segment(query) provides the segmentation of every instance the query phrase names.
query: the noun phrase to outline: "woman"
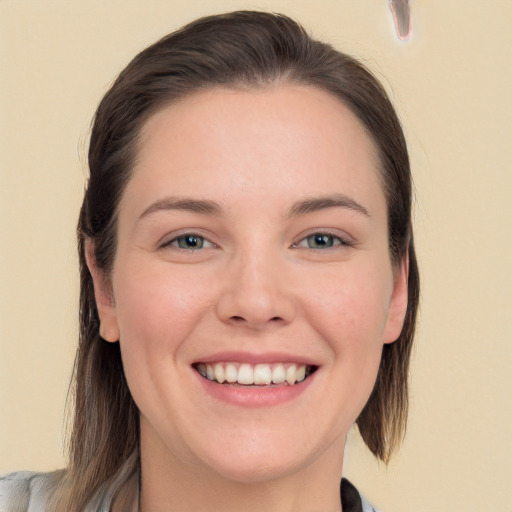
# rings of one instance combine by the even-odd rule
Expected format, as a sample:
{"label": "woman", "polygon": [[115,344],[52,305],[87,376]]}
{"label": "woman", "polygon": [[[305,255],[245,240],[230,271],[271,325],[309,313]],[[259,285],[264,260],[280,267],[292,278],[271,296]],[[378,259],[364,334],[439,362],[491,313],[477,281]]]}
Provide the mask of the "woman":
{"label": "woman", "polygon": [[141,511],[373,511],[373,506],[347,481],[341,479],[345,438],[354,421],[374,456],[386,462],[404,434],[407,411],[407,376],[419,291],[411,223],[411,181],[407,150],[396,114],[380,84],[355,60],[310,37],[288,17],[258,12],[237,12],[198,20],[142,51],[124,70],[100,104],[95,117],[89,151],[90,175],[78,226],[81,273],[80,340],[75,372],[75,413],[68,470],[46,475],[19,472],[0,481],[6,511],[31,506],[34,510]]}

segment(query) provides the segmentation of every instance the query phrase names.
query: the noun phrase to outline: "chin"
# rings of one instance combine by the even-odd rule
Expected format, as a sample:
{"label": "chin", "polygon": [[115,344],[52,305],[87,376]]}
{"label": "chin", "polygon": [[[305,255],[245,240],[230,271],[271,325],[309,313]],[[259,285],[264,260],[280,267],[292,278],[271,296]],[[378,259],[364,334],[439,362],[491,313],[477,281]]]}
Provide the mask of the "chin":
{"label": "chin", "polygon": [[225,458],[222,460],[209,461],[209,466],[214,473],[225,480],[245,485],[260,484],[285,478],[290,475],[295,473],[306,466],[305,462],[296,460],[297,453],[294,458],[291,457],[287,460],[275,460],[275,458],[270,460],[267,456],[259,456],[256,454],[249,456],[234,455],[228,460]]}
{"label": "chin", "polygon": [[[248,433],[236,442],[227,435],[224,443],[220,440],[214,445],[210,444],[210,449],[205,451],[201,454],[196,453],[204,466],[223,479],[242,484],[259,484],[285,478],[291,475],[303,470],[313,463],[320,455],[325,452],[331,443],[327,443],[325,447],[313,445],[309,446],[306,439],[298,439],[289,433],[287,436],[266,436],[262,433],[255,432],[251,437]],[[215,446],[215,451],[211,450],[211,446]],[[300,451],[296,448],[300,446]]]}

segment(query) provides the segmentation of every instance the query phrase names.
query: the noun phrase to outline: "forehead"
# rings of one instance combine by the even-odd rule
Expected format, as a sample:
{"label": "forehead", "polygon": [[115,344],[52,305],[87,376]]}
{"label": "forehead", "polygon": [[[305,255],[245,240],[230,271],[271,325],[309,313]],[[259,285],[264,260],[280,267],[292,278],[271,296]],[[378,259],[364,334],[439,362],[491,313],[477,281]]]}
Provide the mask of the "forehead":
{"label": "forehead", "polygon": [[138,155],[129,188],[137,188],[138,195],[153,192],[165,183],[172,184],[174,194],[191,194],[191,187],[194,193],[209,195],[213,190],[232,199],[233,194],[250,195],[261,195],[263,191],[286,195],[291,190],[309,189],[309,194],[325,193],[343,183],[343,191],[358,195],[370,186],[380,188],[377,150],[361,123],[345,104],[333,95],[313,87],[292,85],[277,85],[270,88],[242,90],[216,88],[199,92],[165,107],[152,116],[143,127],[139,140]]}
{"label": "forehead", "polygon": [[188,133],[193,129],[199,137],[202,131],[213,131],[221,137],[236,123],[240,137],[251,131],[255,138],[262,134],[261,129],[267,130],[273,125],[274,136],[280,128],[296,128],[301,125],[304,136],[308,137],[307,126],[328,142],[343,132],[343,137],[335,140],[336,144],[350,144],[354,136],[366,140],[366,150],[376,156],[377,152],[369,134],[356,116],[340,99],[330,92],[312,86],[288,84],[277,84],[259,88],[240,88],[234,89],[217,87],[193,93],[160,109],[145,123],[141,131],[139,148],[143,153],[145,149],[151,150],[150,139],[157,141],[155,136],[159,133],[171,132],[173,119],[176,123],[174,135]]}

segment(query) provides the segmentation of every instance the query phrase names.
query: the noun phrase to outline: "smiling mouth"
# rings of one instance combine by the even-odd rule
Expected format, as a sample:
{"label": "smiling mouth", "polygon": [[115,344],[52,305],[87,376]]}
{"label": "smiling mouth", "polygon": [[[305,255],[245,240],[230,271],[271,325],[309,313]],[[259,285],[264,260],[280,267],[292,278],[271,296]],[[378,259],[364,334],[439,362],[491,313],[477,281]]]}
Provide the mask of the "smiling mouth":
{"label": "smiling mouth", "polygon": [[201,376],[210,381],[225,385],[256,386],[273,386],[282,385],[293,386],[305,380],[310,375],[316,371],[318,367],[311,365],[288,363],[264,364],[255,364],[228,362],[220,362],[216,363],[197,363],[192,366]]}

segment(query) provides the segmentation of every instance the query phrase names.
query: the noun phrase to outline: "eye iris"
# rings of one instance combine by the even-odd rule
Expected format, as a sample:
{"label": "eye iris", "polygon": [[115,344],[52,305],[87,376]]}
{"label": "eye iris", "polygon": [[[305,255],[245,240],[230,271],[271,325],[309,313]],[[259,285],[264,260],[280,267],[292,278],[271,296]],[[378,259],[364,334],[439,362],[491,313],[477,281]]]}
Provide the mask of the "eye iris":
{"label": "eye iris", "polygon": [[179,247],[183,249],[199,249],[203,247],[204,242],[202,238],[197,236],[191,235],[186,235],[178,238],[178,243]]}
{"label": "eye iris", "polygon": [[309,247],[314,248],[329,248],[333,246],[333,237],[328,234],[324,234],[318,233],[308,237],[308,243]]}

